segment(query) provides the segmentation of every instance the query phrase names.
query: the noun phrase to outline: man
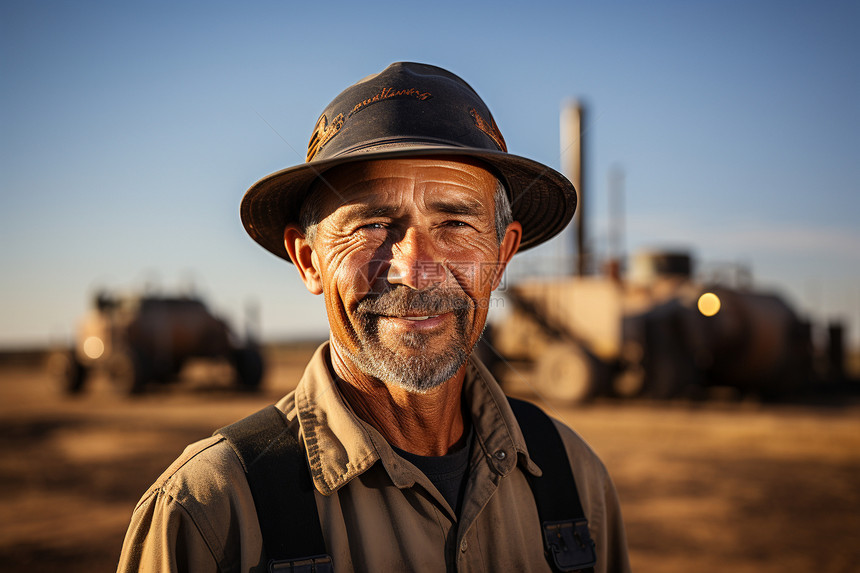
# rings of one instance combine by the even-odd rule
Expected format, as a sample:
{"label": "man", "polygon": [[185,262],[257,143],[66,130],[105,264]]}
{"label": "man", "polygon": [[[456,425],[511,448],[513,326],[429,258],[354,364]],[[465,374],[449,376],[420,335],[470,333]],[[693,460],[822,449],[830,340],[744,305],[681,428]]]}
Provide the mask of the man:
{"label": "man", "polygon": [[[568,180],[546,166],[507,153],[505,143],[486,105],[461,78],[434,66],[398,62],[344,90],[323,112],[311,137],[306,163],[268,176],[251,187],[242,201],[242,220],[252,238],[275,255],[292,262],[310,293],[324,295],[331,339],[316,352],[296,390],[278,402],[275,424],[298,447],[301,463],[287,463],[285,472],[309,473],[311,510],[271,509],[279,496],[293,495],[276,469],[251,476],[252,466],[275,449],[276,437],[249,456],[221,434],[191,445],[142,498],[134,513],[121,555],[120,570],[260,571],[297,569],[313,560],[319,571],[550,571],[574,544],[597,557],[594,571],[628,571],[625,539],[615,490],[600,460],[574,432],[557,421],[527,447],[522,425],[490,373],[470,354],[484,327],[489,299],[513,254],[555,236],[572,219],[576,194]],[[577,492],[584,514],[581,530],[547,521],[530,486],[553,465],[560,465],[570,478],[549,494],[550,504]],[[294,554],[280,561],[275,546],[320,529],[325,556]],[[274,537],[266,521],[272,512],[295,533]],[[533,456],[553,435],[560,446],[538,465]],[[544,542],[547,530],[557,538]]]}

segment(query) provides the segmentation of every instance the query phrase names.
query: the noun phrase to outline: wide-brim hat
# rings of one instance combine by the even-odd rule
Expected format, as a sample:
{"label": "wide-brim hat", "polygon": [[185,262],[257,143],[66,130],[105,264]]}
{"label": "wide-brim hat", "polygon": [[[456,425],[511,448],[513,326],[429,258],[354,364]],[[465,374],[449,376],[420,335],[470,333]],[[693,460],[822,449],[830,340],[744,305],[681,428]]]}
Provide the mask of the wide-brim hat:
{"label": "wide-brim hat", "polygon": [[432,65],[400,62],[392,64],[380,73],[369,76],[347,88],[327,106],[318,120],[310,140],[305,163],[270,174],[251,186],[244,196],[240,208],[243,225],[253,239],[275,255],[290,261],[284,245],[284,229],[288,224],[298,223],[301,206],[311,185],[329,169],[352,162],[411,157],[453,156],[478,160],[502,180],[508,193],[514,219],[524,227],[519,251],[533,247],[555,236],[569,223],[574,214],[577,201],[575,188],[565,176],[538,162],[508,153],[505,142],[487,106],[467,83],[452,73]]}

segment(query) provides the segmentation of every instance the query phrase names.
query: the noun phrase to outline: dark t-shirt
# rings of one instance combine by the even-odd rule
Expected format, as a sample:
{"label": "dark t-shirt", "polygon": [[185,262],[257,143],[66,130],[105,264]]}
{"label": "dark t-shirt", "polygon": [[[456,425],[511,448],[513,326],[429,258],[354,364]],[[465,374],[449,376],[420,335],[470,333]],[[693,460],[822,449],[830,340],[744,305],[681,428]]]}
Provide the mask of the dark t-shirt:
{"label": "dark t-shirt", "polygon": [[462,446],[452,453],[441,456],[423,456],[411,453],[392,446],[396,453],[414,465],[427,476],[457,514],[459,514],[459,506],[465,486],[468,470],[473,433],[471,424],[465,439],[461,440]]}

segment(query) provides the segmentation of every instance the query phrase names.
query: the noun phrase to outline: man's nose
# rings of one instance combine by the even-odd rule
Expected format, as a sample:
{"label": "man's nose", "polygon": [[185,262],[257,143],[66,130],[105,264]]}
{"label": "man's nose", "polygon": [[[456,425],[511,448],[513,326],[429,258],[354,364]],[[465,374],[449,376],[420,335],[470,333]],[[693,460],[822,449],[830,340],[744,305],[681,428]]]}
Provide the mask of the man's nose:
{"label": "man's nose", "polygon": [[388,282],[392,284],[400,284],[416,290],[422,290],[437,284],[444,282],[446,273],[444,264],[438,260],[430,237],[413,228],[409,228],[401,239],[392,246],[391,258],[387,276]]}

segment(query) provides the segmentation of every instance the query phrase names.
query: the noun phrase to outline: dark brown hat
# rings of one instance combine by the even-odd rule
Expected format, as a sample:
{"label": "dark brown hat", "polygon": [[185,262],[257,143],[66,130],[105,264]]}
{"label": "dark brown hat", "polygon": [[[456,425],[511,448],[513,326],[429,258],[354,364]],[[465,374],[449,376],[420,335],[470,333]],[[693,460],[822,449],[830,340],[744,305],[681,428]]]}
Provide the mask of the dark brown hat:
{"label": "dark brown hat", "polygon": [[381,72],[367,77],[346,89],[329,104],[318,120],[310,140],[305,163],[276,172],[255,183],[245,194],[240,207],[242,222],[251,237],[270,252],[289,261],[283,238],[285,225],[298,222],[301,205],[311,184],[329,168],[352,162],[406,157],[459,156],[480,159],[503,180],[509,195],[514,219],[523,225],[523,235],[519,251],[535,246],[558,234],[570,222],[576,207],[576,191],[568,179],[556,171],[535,161],[507,153],[506,144],[488,108],[473,89],[459,77],[439,67],[415,63],[394,63]]}

